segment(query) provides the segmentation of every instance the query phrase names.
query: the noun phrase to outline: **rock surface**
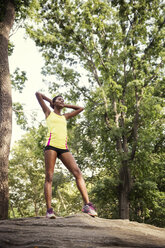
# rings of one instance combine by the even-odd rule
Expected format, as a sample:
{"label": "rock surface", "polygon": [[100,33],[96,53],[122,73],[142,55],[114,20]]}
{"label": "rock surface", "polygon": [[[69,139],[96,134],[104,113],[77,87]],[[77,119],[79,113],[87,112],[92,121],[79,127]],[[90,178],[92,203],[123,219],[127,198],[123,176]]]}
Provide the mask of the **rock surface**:
{"label": "rock surface", "polygon": [[111,220],[99,218],[93,218],[84,213],[65,217],[59,217],[53,220],[42,217],[32,218],[26,218],[6,220],[0,220],[0,248],[13,248],[17,247],[26,248],[54,248],[58,247],[63,248],[104,248],[108,247],[129,248],[137,247],[144,248],[165,248],[165,229],[126,220]]}

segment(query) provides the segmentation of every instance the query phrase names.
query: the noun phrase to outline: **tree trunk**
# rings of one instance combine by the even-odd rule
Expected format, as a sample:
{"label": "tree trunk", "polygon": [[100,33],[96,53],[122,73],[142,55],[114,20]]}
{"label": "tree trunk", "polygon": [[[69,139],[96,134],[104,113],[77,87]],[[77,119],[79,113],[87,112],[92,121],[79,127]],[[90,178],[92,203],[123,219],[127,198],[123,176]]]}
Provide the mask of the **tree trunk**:
{"label": "tree trunk", "polygon": [[4,1],[4,10],[3,17],[1,14],[0,27],[0,219],[4,219],[8,217],[8,160],[10,148],[11,135],[12,129],[12,106],[11,85],[8,58],[8,48],[9,34],[13,24],[15,16],[15,12],[14,5],[8,1]]}
{"label": "tree trunk", "polygon": [[131,178],[129,168],[127,164],[127,161],[124,161],[120,170],[120,177],[119,194],[119,214],[121,219],[129,219],[129,194],[131,186]]}

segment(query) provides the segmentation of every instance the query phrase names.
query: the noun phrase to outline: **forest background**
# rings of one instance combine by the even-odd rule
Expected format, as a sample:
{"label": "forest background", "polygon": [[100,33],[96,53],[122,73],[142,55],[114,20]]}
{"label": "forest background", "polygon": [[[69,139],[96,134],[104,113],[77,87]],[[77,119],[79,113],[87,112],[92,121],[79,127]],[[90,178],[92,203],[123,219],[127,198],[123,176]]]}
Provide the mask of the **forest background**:
{"label": "forest background", "polygon": [[[164,1],[80,1],[29,1],[30,12],[28,21],[23,24],[29,36],[34,39],[42,54],[45,62],[41,73],[46,80],[45,87],[53,97],[55,93],[61,93],[68,103],[84,104],[85,110],[81,116],[68,122],[69,136],[69,146],[84,174],[91,200],[95,203],[100,217],[107,218],[119,218],[128,219],[165,227],[165,180],[164,151],[164,62],[165,58],[164,43],[165,25],[164,14]],[[20,103],[13,103],[13,109],[17,117],[18,122],[27,133],[12,148],[9,166],[9,216],[12,217],[45,215],[45,205],[43,192],[44,172],[43,150],[46,130],[43,122],[38,123],[35,112],[30,125],[26,120],[26,113]],[[53,185],[53,206],[57,215],[66,215],[80,211],[82,204],[81,197],[76,189],[74,180],[58,162],[55,171]],[[17,69],[12,78],[12,85],[21,92],[26,81],[26,73]],[[12,50],[11,42],[8,51]],[[79,68],[83,71],[83,78]]]}

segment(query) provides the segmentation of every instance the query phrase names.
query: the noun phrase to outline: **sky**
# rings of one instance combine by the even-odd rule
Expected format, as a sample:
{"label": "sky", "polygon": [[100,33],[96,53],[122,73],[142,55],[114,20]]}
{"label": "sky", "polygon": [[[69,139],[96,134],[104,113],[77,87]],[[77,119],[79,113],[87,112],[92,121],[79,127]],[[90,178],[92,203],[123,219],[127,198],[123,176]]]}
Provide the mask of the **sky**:
{"label": "sky", "polygon": [[[45,119],[41,109],[35,96],[35,92],[44,89],[47,93],[47,88],[46,84],[42,80],[41,69],[44,64],[44,61],[39,50],[35,45],[34,41],[29,38],[25,38],[25,33],[23,29],[19,29],[16,33],[11,36],[10,40],[14,43],[15,47],[13,53],[9,58],[9,66],[11,75],[18,66],[21,70],[25,71],[28,79],[25,83],[25,87],[22,93],[17,92],[14,90],[12,90],[12,94],[13,102],[19,102],[24,104],[25,114],[29,120],[32,116],[34,110],[38,113],[37,117],[39,122]],[[13,113],[13,122],[12,133],[11,148],[14,144],[14,142],[21,138],[21,136],[24,132],[16,123],[15,118]]]}

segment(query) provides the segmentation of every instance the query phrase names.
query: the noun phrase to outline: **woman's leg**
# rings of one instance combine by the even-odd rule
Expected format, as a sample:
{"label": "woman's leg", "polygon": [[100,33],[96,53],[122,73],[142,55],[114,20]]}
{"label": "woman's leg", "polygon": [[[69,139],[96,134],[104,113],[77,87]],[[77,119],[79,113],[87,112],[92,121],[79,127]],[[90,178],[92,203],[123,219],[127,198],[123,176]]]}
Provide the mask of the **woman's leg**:
{"label": "woman's leg", "polygon": [[56,151],[52,150],[46,150],[45,153],[45,180],[44,189],[45,197],[47,208],[48,209],[52,208],[51,207],[52,191],[52,184],[54,169],[55,164],[57,156],[57,155]]}
{"label": "woman's leg", "polygon": [[65,152],[67,153],[62,153],[59,158],[60,158],[60,159],[67,168],[74,176],[76,179],[77,186],[82,196],[84,203],[85,204],[89,203],[89,199],[85,183],[81,172],[74,158],[70,152]]}

